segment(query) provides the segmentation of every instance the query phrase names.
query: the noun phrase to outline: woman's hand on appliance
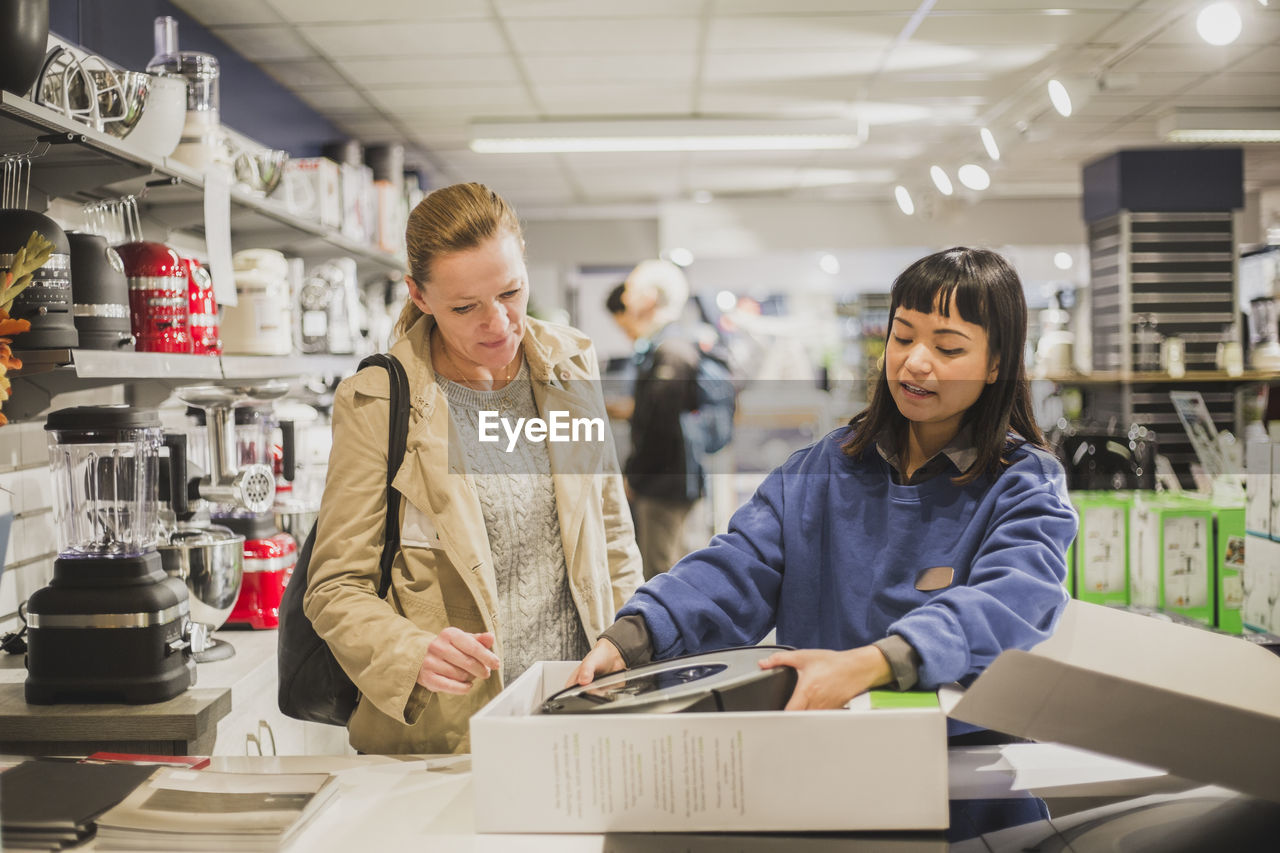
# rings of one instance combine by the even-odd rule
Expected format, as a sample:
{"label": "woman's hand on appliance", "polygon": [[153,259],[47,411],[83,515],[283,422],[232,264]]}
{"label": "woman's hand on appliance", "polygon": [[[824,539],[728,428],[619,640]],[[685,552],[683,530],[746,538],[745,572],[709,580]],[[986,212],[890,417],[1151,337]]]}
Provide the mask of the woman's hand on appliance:
{"label": "woman's hand on appliance", "polygon": [[787,665],[797,670],[797,684],[784,710],[817,710],[842,708],[854,697],[870,689],[890,683],[893,679],[892,670],[883,653],[876,646],[866,646],[844,651],[811,649],[776,652],[758,663],[763,670]]}
{"label": "woman's hand on appliance", "polygon": [[565,687],[589,684],[598,677],[623,670],[626,665],[617,647],[611,641],[601,638],[595,646],[584,658],[567,681]]}
{"label": "woman's hand on appliance", "polygon": [[452,626],[444,629],[429,645],[427,655],[417,676],[417,683],[432,691],[459,695],[463,695],[470,691],[476,681],[488,678],[491,673],[499,668],[499,659],[492,651],[495,636],[490,632],[473,634]]}

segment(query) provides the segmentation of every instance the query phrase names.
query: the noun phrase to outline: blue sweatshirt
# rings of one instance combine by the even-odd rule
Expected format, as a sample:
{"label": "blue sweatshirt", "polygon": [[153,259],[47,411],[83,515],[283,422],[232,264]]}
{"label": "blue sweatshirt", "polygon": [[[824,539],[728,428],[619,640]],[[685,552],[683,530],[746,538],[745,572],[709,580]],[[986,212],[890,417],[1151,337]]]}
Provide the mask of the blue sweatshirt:
{"label": "blue sweatshirt", "polygon": [[[851,428],[845,427],[791,456],[732,517],[728,531],[642,586],[617,615],[643,615],[657,659],[759,642],[776,624],[778,643],[800,648],[851,649],[897,633],[920,653],[920,690],[975,677],[1006,648],[1029,648],[1049,636],[1068,598],[1063,588],[1066,549],[1077,531],[1077,516],[1068,498],[1063,468],[1052,455],[1025,445],[1005,453],[1012,464],[993,481],[985,476],[959,487],[944,473],[915,486],[894,484],[889,464],[873,450],[854,460],[840,450]],[[917,591],[917,577],[931,567],[952,567],[955,580],[944,589]]]}

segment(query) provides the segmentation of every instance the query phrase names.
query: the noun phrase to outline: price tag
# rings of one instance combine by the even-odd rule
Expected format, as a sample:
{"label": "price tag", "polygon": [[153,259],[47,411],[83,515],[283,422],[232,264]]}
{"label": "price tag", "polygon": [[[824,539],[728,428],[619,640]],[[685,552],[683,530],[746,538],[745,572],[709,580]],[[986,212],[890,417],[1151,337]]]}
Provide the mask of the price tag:
{"label": "price tag", "polygon": [[214,291],[217,301],[221,305],[237,305],[237,295],[232,257],[230,225],[230,176],[224,169],[214,166],[206,171],[204,198],[205,236]]}

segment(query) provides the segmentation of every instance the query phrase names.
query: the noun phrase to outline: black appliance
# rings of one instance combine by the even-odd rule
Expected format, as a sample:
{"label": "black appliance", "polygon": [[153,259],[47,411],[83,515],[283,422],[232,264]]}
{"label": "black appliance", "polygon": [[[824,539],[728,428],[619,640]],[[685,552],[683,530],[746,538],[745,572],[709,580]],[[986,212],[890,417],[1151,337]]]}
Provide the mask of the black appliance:
{"label": "black appliance", "polygon": [[15,300],[9,313],[14,319],[27,319],[32,327],[22,335],[21,346],[25,349],[47,349],[74,348],[78,346],[78,337],[72,313],[72,289],[70,247],[66,234],[51,218],[35,211],[10,206],[0,211],[0,274],[11,270],[15,253],[25,245],[34,230],[54,245],[53,253],[45,265],[33,274],[31,283]]}
{"label": "black appliance", "polygon": [[1154,490],[1156,483],[1155,463],[1158,447],[1155,433],[1143,426],[1133,425],[1127,432],[1085,427],[1070,428],[1057,438],[1058,454],[1066,470],[1068,490]]}
{"label": "black appliance", "polygon": [[80,232],[67,232],[70,254],[74,323],[78,336],[80,349],[133,350],[133,337],[131,331],[128,285],[122,260],[103,236]]}
{"label": "black appliance", "polygon": [[678,657],[600,677],[588,685],[568,687],[546,700],[540,708],[544,714],[722,712],[782,710],[794,690],[797,678],[796,669],[785,666],[762,670],[757,663],[787,646],[748,646]]}
{"label": "black appliance", "polygon": [[[87,406],[54,411],[46,420],[54,491],[54,520],[60,546],[50,584],[31,595],[27,606],[28,638],[26,694],[27,703],[84,702],[154,703],[175,697],[195,683],[196,670],[190,644],[190,602],[184,582],[165,573],[156,547],[160,445],[169,444],[174,458],[181,458],[185,436],[163,436],[157,411],[121,406]],[[185,465],[172,465],[170,488],[182,510],[185,506]]]}

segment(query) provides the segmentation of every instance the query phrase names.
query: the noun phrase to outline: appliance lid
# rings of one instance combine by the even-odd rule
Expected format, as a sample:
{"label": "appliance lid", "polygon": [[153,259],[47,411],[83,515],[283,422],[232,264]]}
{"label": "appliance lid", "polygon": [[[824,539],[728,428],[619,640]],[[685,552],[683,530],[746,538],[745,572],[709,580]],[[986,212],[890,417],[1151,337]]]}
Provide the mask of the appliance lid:
{"label": "appliance lid", "polygon": [[159,429],[161,425],[158,410],[138,408],[123,404],[114,405],[73,407],[54,411],[47,416],[45,430],[75,434],[112,430]]}

